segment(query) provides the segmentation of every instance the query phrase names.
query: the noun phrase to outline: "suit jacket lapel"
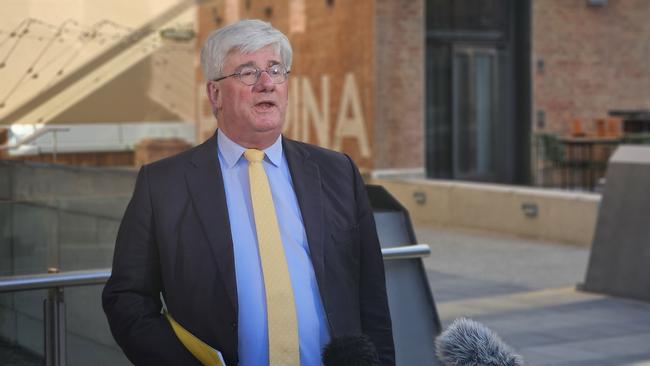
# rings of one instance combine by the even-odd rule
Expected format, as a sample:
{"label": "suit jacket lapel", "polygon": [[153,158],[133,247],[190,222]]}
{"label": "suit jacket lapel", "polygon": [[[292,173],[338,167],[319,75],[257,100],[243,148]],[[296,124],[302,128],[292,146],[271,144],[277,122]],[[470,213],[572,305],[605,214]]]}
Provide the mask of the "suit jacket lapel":
{"label": "suit jacket lapel", "polygon": [[297,198],[301,212],[309,246],[313,268],[320,288],[324,288],[324,221],[321,179],[318,165],[309,159],[309,153],[305,150],[300,148],[299,143],[283,138],[283,147],[292,177],[293,185]]}
{"label": "suit jacket lapel", "polygon": [[210,247],[234,310],[237,311],[237,296],[233,245],[225,192],[218,156],[216,132],[215,135],[194,152],[191,161],[192,166],[186,171],[186,178],[192,200],[210,244]]}

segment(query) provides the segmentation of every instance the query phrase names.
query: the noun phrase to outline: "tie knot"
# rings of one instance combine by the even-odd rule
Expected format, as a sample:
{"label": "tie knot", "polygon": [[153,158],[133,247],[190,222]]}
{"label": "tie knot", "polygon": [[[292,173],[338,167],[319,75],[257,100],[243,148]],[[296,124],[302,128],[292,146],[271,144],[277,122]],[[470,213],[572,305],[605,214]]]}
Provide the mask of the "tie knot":
{"label": "tie knot", "polygon": [[266,154],[262,151],[255,149],[247,149],[244,153],[245,158],[251,163],[255,163],[256,162],[258,163],[262,161],[265,155]]}

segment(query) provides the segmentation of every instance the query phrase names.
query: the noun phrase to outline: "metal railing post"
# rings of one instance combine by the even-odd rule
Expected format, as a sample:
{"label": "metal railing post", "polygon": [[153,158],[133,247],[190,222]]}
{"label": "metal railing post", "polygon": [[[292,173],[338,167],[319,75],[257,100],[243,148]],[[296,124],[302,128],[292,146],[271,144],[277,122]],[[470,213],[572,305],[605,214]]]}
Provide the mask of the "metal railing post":
{"label": "metal railing post", "polygon": [[[44,301],[44,344],[45,366],[66,366],[66,326],[64,294],[64,287],[54,287],[48,289],[48,297]],[[53,268],[49,269],[49,273],[57,273],[58,269]]]}
{"label": "metal railing post", "polygon": [[57,149],[58,147],[57,130],[53,130],[53,163],[56,163],[57,161]]}

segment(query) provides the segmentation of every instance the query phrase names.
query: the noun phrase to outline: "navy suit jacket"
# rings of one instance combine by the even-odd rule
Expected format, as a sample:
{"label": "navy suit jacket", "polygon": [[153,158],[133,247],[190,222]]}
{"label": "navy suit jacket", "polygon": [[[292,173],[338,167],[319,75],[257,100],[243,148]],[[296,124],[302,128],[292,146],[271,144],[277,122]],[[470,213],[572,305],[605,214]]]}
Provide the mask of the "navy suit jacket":
{"label": "navy suit jacket", "polygon": [[[142,167],[138,175],[133,196],[125,212],[117,237],[112,274],[103,291],[103,305],[114,337],[131,362],[137,365],[191,365],[199,363],[182,345],[161,313],[161,294],[171,315],[187,330],[222,353],[228,366],[236,365],[238,361],[238,307],[233,246],[222,176],[217,155],[216,134],[204,143],[183,153]],[[366,333],[377,347],[383,365],[394,365],[394,346],[385,286],[384,269],[373,216],[363,182],[356,167],[347,155],[283,138],[283,148],[289,167],[307,235],[311,258],[332,337]]]}

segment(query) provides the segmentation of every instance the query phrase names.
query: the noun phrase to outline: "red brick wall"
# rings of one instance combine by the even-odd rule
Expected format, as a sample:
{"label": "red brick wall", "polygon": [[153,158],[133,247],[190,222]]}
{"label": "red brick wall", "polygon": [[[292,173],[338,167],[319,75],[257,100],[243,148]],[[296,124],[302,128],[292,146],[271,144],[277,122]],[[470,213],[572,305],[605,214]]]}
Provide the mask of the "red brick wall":
{"label": "red brick wall", "polygon": [[[608,0],[605,6],[589,7],[586,0],[533,0],[532,15],[533,26],[532,31],[533,93],[534,111],[545,110],[546,131],[565,133],[569,131],[570,120],[581,118],[588,132],[593,132],[595,128],[594,118],[606,117],[609,109],[650,109],[650,0]],[[545,65],[543,71],[539,71],[538,64],[541,59]]]}
{"label": "red brick wall", "polygon": [[375,12],[375,90],[374,152],[375,168],[418,168],[424,166],[424,154],[425,132],[424,128],[425,52],[425,15],[424,0],[377,0]]}

